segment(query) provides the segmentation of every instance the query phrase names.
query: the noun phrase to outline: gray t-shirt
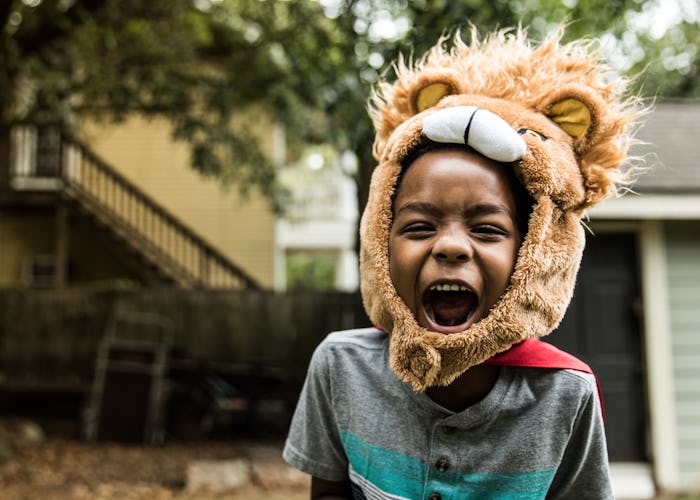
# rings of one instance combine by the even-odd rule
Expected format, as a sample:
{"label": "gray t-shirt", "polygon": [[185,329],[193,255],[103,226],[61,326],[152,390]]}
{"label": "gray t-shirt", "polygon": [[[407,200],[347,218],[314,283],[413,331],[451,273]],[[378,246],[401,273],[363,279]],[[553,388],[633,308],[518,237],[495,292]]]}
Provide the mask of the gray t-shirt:
{"label": "gray t-shirt", "polygon": [[483,400],[458,414],[445,409],[397,378],[388,365],[388,335],[380,330],[370,328],[331,333],[319,346],[313,355],[306,381],[295,412],[284,451],[284,460],[301,470],[319,478],[335,481],[350,479],[355,498],[364,499],[516,499],[612,499],[604,433],[595,380],[592,375],[572,370],[502,367],[497,383]]}

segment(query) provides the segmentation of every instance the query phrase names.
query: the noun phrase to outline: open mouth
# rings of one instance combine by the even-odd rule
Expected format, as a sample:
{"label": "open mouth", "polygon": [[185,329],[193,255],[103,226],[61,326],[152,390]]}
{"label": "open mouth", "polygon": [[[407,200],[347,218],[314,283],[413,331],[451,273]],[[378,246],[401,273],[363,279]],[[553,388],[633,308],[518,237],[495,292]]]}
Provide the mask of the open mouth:
{"label": "open mouth", "polygon": [[477,295],[465,285],[457,283],[441,283],[430,286],[423,296],[423,303],[426,314],[433,327],[455,331],[463,329],[471,318],[477,306],[478,300]]}

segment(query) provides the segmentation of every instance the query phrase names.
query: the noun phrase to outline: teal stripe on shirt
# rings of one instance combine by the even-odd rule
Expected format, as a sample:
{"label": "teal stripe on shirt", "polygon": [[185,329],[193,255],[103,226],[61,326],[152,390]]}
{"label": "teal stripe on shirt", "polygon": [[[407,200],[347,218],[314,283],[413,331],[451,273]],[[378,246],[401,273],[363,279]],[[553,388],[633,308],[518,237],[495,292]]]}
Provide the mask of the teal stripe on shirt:
{"label": "teal stripe on shirt", "polygon": [[433,476],[429,484],[430,490],[441,493],[444,499],[451,498],[487,499],[502,500],[536,500],[545,498],[554,476],[556,469],[539,471],[480,474],[474,473],[441,473],[437,471],[432,471]]}
{"label": "teal stripe on shirt", "polygon": [[[450,473],[431,470],[431,477],[428,485],[429,491],[439,492],[445,500],[456,499],[529,500],[545,499],[556,470],[548,470],[528,472],[515,472],[483,474],[479,473]],[[381,490],[390,494],[410,498],[421,498],[428,468],[426,464],[401,454],[370,445],[352,433],[341,431],[341,438],[350,463],[354,471]]]}
{"label": "teal stripe on shirt", "polygon": [[340,435],[349,461],[354,471],[381,490],[394,495],[409,498],[421,498],[425,474],[425,464],[419,461],[394,452],[370,445],[351,433],[341,431]]}

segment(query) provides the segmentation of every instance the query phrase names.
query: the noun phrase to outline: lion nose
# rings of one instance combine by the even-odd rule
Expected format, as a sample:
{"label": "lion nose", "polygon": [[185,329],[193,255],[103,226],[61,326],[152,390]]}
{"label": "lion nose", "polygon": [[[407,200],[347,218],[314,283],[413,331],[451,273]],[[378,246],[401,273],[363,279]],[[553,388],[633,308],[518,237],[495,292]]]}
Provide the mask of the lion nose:
{"label": "lion nose", "polygon": [[473,148],[485,156],[499,162],[512,162],[522,159],[527,149],[527,145],[521,136],[503,119],[490,111],[473,106],[457,106],[443,109],[429,115],[423,121],[423,135],[436,142],[459,144],[465,144]]}

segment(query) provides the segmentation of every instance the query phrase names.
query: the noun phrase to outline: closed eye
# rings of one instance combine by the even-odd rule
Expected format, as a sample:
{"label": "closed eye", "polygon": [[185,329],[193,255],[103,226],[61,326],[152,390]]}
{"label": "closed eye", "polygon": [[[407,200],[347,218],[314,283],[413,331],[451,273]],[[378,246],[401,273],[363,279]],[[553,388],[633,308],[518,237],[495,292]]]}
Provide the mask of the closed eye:
{"label": "closed eye", "polygon": [[412,223],[405,226],[400,230],[400,234],[418,238],[420,237],[427,236],[434,233],[435,229],[433,225],[425,222],[415,222],[417,223]]}
{"label": "closed eye", "polygon": [[530,135],[534,137],[538,138],[543,142],[547,140],[548,138],[541,133],[531,129],[525,128],[521,128],[516,132],[520,135]]}
{"label": "closed eye", "polygon": [[493,238],[497,238],[509,236],[509,232],[501,227],[495,225],[487,224],[484,224],[475,226],[471,229],[472,233],[488,239]]}

